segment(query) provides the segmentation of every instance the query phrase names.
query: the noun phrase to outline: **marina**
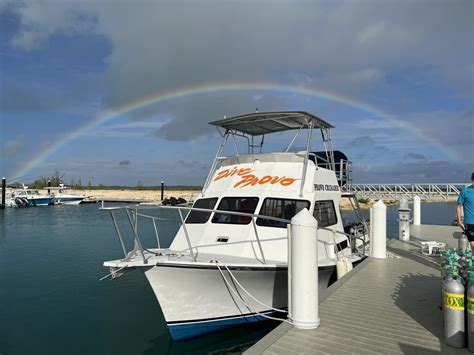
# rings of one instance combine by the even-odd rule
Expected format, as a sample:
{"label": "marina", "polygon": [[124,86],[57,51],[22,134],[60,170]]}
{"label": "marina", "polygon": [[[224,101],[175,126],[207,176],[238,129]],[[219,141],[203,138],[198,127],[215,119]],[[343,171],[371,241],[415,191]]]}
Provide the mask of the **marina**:
{"label": "marina", "polygon": [[[164,184],[161,185],[161,201],[154,203],[132,200],[102,200],[100,206],[82,207],[110,217],[119,248],[108,248],[108,242],[100,240],[101,247],[94,250],[95,259],[106,248],[123,255],[120,259],[111,258],[103,263],[107,271],[98,278],[99,286],[114,283],[114,296],[127,302],[143,293],[143,282],[147,280],[149,299],[161,313],[161,325],[168,343],[168,353],[203,339],[222,339],[226,332],[241,328],[254,329],[254,337],[231,341],[232,347],[250,353],[401,353],[448,350],[442,340],[442,325],[439,307],[439,264],[434,257],[420,255],[420,242],[437,240],[452,245],[461,234],[458,227],[421,225],[421,198],[412,196],[414,214],[411,220],[409,202],[404,194],[388,196],[401,199],[397,210],[389,211],[387,224],[387,209],[381,200],[364,212],[359,205],[359,191],[351,192],[352,172],[351,163],[341,151],[333,151],[329,123],[307,112],[258,112],[211,122],[223,131],[222,139],[202,191],[194,194],[189,206],[183,198],[164,198]],[[36,205],[31,195],[49,199],[47,204],[80,204],[86,196],[65,192],[66,186],[48,187],[48,195],[43,195],[24,186],[9,199],[19,207],[23,206],[17,199],[25,195],[25,206]],[[297,131],[284,152],[262,152],[264,136],[282,131]],[[312,137],[315,130],[320,130],[324,150],[314,153]],[[302,131],[307,131],[304,151],[290,149]],[[221,156],[227,140],[234,140],[235,155]],[[340,208],[342,200],[348,200],[352,210],[351,218]],[[400,240],[390,238],[386,253],[387,231],[392,232],[397,226]],[[125,288],[138,294],[120,297]],[[238,145],[236,139],[242,138],[246,144]],[[126,322],[123,326],[128,329],[134,322]],[[17,212],[29,215],[31,209]],[[86,234],[102,235],[95,230]],[[425,201],[432,195],[424,195]]]}
{"label": "marina", "polygon": [[321,1],[114,1],[0,0],[0,253],[0,355],[121,355],[474,354],[474,31],[474,0],[433,1]]}

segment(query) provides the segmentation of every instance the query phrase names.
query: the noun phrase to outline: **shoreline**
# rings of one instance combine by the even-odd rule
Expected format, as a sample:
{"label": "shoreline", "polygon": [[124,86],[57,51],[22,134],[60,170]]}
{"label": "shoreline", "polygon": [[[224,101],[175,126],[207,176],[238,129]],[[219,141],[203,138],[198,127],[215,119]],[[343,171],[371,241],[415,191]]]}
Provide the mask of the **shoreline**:
{"label": "shoreline", "polygon": [[[122,201],[139,202],[156,202],[161,200],[161,188],[146,188],[142,189],[132,188],[94,188],[90,189],[86,188],[80,189],[69,188],[66,193],[81,195],[92,200]],[[187,201],[190,201],[200,193],[201,189],[191,188],[187,189],[182,187],[172,188],[174,187],[165,187],[164,194],[165,199],[170,197],[183,198]],[[364,200],[364,202],[358,201],[362,210],[366,210],[372,207],[377,200]],[[347,198],[342,198],[340,204],[340,210],[352,210],[351,204]],[[387,207],[399,204],[399,200],[383,200]],[[421,203],[447,203],[451,202],[455,203],[455,201],[437,200],[428,200]],[[7,196],[15,189],[7,188],[6,192]],[[40,189],[39,192],[43,194],[47,194],[47,189]]]}

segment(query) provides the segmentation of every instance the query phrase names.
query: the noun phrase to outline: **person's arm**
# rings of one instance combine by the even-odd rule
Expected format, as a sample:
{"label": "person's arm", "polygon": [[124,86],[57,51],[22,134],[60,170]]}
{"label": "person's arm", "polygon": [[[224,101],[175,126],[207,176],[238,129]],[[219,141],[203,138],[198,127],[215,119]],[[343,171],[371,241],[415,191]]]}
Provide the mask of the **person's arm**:
{"label": "person's arm", "polygon": [[462,213],[463,204],[458,204],[457,207],[457,218],[459,226],[464,230],[465,228],[465,226],[461,217]]}
{"label": "person's arm", "polygon": [[461,217],[463,211],[462,211],[465,198],[465,189],[461,189],[460,193],[457,200],[457,218],[459,226],[464,230],[465,228],[465,226]]}

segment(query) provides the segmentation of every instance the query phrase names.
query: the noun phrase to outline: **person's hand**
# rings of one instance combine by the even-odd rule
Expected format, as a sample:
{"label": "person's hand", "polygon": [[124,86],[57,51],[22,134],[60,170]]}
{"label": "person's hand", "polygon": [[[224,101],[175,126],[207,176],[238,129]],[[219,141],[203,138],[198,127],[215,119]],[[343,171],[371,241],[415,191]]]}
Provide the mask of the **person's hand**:
{"label": "person's hand", "polygon": [[463,224],[464,223],[459,221],[458,223],[462,230],[464,231],[465,229],[465,225]]}

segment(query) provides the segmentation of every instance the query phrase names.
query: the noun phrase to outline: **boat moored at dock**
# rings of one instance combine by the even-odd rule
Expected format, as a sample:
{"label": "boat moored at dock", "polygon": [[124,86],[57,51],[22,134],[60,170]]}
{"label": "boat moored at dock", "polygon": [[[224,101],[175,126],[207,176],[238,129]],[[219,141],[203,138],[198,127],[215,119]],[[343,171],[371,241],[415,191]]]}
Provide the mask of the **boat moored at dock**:
{"label": "boat moored at dock", "polygon": [[[263,320],[273,313],[285,314],[288,303],[288,235],[291,231],[287,227],[292,217],[305,208],[318,220],[318,267],[319,289],[327,288],[336,275],[336,261],[343,256],[355,265],[365,257],[367,226],[364,219],[361,223],[363,227],[362,237],[345,232],[339,206],[341,195],[340,186],[350,181],[350,162],[341,155],[336,165],[329,129],[334,127],[318,117],[305,112],[259,112],[211,122],[223,131],[221,143],[203,188],[192,207],[158,206],[102,207],[110,213],[125,256],[121,259],[103,262],[110,270],[109,276],[115,278],[132,269],[143,270],[157,298],[172,336],[176,341],[233,325]],[[169,248],[161,248],[156,225],[162,219],[146,213],[147,209],[173,210],[179,217],[181,225]],[[296,134],[283,152],[263,152],[264,137],[268,134],[296,129]],[[157,248],[146,248],[142,244],[138,226],[139,218],[153,224],[157,242]],[[134,248],[127,252],[116,217],[119,212],[124,212],[131,226]],[[302,130],[307,130],[306,150],[291,152],[291,147]],[[317,128],[321,132],[324,152],[312,153],[312,135]],[[234,142],[236,154],[228,157],[221,156],[229,138]],[[246,152],[242,155],[238,148],[237,139],[246,143]],[[261,137],[260,143],[255,143],[257,137]]]}
{"label": "boat moored at dock", "polygon": [[67,193],[67,191],[68,187],[61,183],[58,187],[48,187],[48,190],[56,191],[58,192],[53,192],[52,196],[53,198],[53,203],[55,204],[70,205],[79,205],[86,197],[82,195],[78,195]]}
{"label": "boat moored at dock", "polygon": [[35,189],[30,189],[26,186],[24,184],[22,190],[16,190],[12,193],[9,204],[13,207],[26,207],[27,205],[36,206],[47,206],[52,203],[53,197],[46,195],[41,194]]}

